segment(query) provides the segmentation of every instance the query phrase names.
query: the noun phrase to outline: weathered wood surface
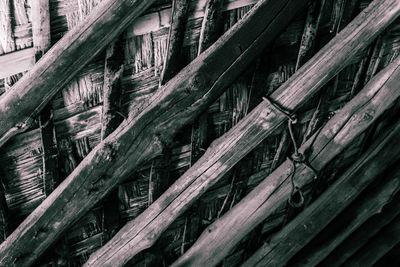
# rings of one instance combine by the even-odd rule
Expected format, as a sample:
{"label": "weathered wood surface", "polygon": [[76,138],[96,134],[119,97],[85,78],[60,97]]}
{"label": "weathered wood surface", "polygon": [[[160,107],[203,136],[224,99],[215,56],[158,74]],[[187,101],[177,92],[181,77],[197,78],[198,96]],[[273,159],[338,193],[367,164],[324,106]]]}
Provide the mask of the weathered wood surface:
{"label": "weathered wood surface", "polygon": [[9,138],[18,133],[23,131],[31,124],[33,120],[50,100],[66,83],[96,55],[121,33],[129,23],[139,16],[142,12],[154,2],[154,0],[144,1],[127,1],[129,0],[119,1],[114,0],[102,2],[99,7],[94,10],[91,15],[78,26],[69,32],[47,52],[35,66],[14,85],[12,90],[7,91],[0,100],[0,146],[4,144]]}
{"label": "weathered wood surface", "polygon": [[[58,167],[58,154],[53,117],[51,106],[46,105],[39,116],[39,122],[43,154],[43,170],[44,192],[47,197],[54,189],[59,178]],[[51,46],[50,20],[49,1],[47,0],[32,1],[32,33],[35,56],[37,62]]]}
{"label": "weathered wood surface", "polygon": [[189,12],[189,5],[188,0],[173,0],[173,3],[171,17],[171,25],[169,30],[168,41],[167,53],[165,57],[164,63],[164,67],[161,76],[160,81],[160,85],[163,85],[173,77],[181,70],[182,66],[182,51],[185,29],[187,22]]}
{"label": "weathered wood surface", "polygon": [[364,246],[351,258],[341,266],[349,267],[358,266],[371,266],[398,244],[399,244],[400,228],[400,216],[397,216],[394,220],[382,229]]}
{"label": "weathered wood surface", "polygon": [[13,8],[12,7],[13,1],[7,0],[1,0],[0,3],[0,42],[3,51],[8,52],[14,51],[16,49],[14,37],[13,33],[12,20],[13,16],[12,12]]}
{"label": "weathered wood surface", "polygon": [[[233,247],[255,227],[275,211],[275,209],[285,203],[290,195],[291,187],[290,178],[293,167],[291,160],[287,160],[273,172],[239,203],[222,217],[204,230],[202,234],[193,246],[189,249],[187,253],[177,260],[174,266],[184,266],[188,263],[199,266],[204,264],[215,265],[227,255]],[[393,102],[399,95],[394,88],[399,87],[400,67],[400,58],[399,58],[383,71],[364,89],[363,93],[358,95],[352,100],[338,113],[314,136],[301,146],[300,151],[306,152],[310,165],[318,171],[324,167],[362,132],[376,120],[378,116],[390,107]],[[303,165],[296,167],[294,178],[296,185],[301,188],[305,184],[309,183],[313,180],[314,174],[311,170]],[[230,234],[233,228],[236,232],[235,236]],[[253,141],[248,137],[248,142]],[[231,137],[229,143],[233,143]]]}
{"label": "weathered wood surface", "polygon": [[2,55],[0,55],[0,79],[8,77],[19,73],[24,72],[30,69],[34,66],[35,62],[35,55],[34,48],[27,48],[22,50],[21,50]]}
{"label": "weathered wood surface", "polygon": [[208,0],[207,3],[203,20],[200,34],[199,43],[198,54],[200,54],[215,42],[218,38],[222,28],[221,22],[222,16],[222,10],[223,0]]}
{"label": "weathered wood surface", "polygon": [[121,80],[124,69],[124,46],[122,36],[119,36],[118,40],[109,45],[106,50],[106,55],[104,71],[103,96],[103,106],[101,120],[101,140],[102,140],[115,130],[124,119],[120,112],[122,91]]}
{"label": "weathered wood surface", "polygon": [[[222,16],[222,8],[223,0],[208,0],[207,4],[205,8],[205,15],[204,15],[200,32],[198,54],[199,55],[215,42],[218,38],[222,31],[222,25],[221,20]],[[191,166],[204,154],[208,144],[207,136],[208,138],[208,128],[207,130],[208,122],[208,116],[207,112],[203,114],[201,114],[199,118],[195,120],[192,127],[191,144],[192,144],[191,151]]]}
{"label": "weathered wood surface", "polygon": [[32,32],[33,44],[35,51],[35,56],[37,60],[42,57],[42,56],[51,46],[50,18],[49,0],[37,0],[32,2],[31,12],[32,22]]}
{"label": "weathered wood surface", "polygon": [[396,216],[400,214],[400,194],[397,195],[388,205],[384,207],[381,213],[376,215],[370,219],[366,222],[354,232],[329,254],[320,264],[322,266],[339,266],[345,262],[350,257],[371,238],[380,230],[386,225],[392,221]]}
{"label": "weathered wood surface", "polygon": [[[276,129],[285,122],[286,117],[277,111],[268,103],[264,101],[225,135],[214,142],[202,157],[155,202],[139,216],[121,229],[113,239],[108,242],[105,246],[91,256],[86,264],[88,266],[106,266],[119,261],[123,264],[122,258],[129,258],[153,244],[170,223],[186,210],[195,200],[226,173],[233,166],[250,151]],[[375,1],[365,10],[345,29],[325,47],[287,82],[278,89],[271,97],[277,103],[289,109],[294,110],[307,100],[323,85],[346,65],[351,60],[351,56],[367,46],[372,39],[396,18],[400,13],[400,3],[396,1]],[[260,1],[247,18],[254,16],[257,10],[265,5],[266,1]],[[213,249],[212,253],[221,251],[220,255],[225,255],[227,246],[224,242],[217,250]],[[288,5],[281,10],[293,15],[292,5]],[[203,54],[207,54],[211,48],[203,53],[196,61],[201,59]],[[287,162],[284,167],[288,168],[291,164]],[[269,8],[266,13],[270,13],[274,9]],[[336,151],[341,147],[335,143]],[[264,14],[261,20],[265,20]],[[221,42],[217,41],[216,46]],[[243,23],[243,19],[239,24]]]}
{"label": "weathered wood surface", "polygon": [[[400,123],[396,128],[374,143],[370,149],[364,153],[362,157],[358,160],[331,186],[314,202],[280,231],[274,235],[243,264],[243,266],[285,266],[290,259],[306,244],[321,232],[337,216],[351,203],[350,207],[346,209],[346,214],[354,218],[358,225],[368,216],[375,213],[379,213],[380,209],[389,201],[393,194],[399,189],[400,180],[397,174],[390,175],[391,180],[386,182],[384,186],[379,186],[376,193],[368,192],[368,198],[352,203],[361,192],[399,158],[400,147],[395,144],[400,136]],[[304,266],[316,266],[315,262],[307,262]],[[324,238],[322,244],[317,245],[324,248],[327,242]],[[346,217],[342,213],[339,217]],[[324,258],[321,255],[320,261]]]}
{"label": "weathered wood surface", "polygon": [[[18,266],[28,266],[53,243],[62,232],[109,192],[122,180],[130,175],[135,168],[161,151],[162,144],[169,142],[179,128],[192,120],[210,105],[245,67],[274,39],[306,1],[292,0],[281,1],[263,0],[257,4],[248,17],[236,24],[211,47],[203,53],[171,80],[149,100],[148,105],[143,111],[129,117],[109,136],[94,149],[89,154],[52,194],[20,225],[0,247],[0,265],[12,265],[15,261]],[[120,265],[127,261],[132,254],[126,254],[117,260],[110,258],[94,265]],[[145,239],[138,245],[144,248],[149,245]]]}
{"label": "weathered wood surface", "polygon": [[[245,53],[235,63],[239,64],[232,67],[228,67],[228,72],[235,71],[236,75],[240,71],[234,69],[238,66],[246,67],[240,61],[254,59],[255,54],[252,51],[253,47],[259,49],[262,44],[262,39],[267,40],[271,40],[278,32],[280,27],[287,24],[296,11],[304,7],[306,1],[286,1],[282,2],[264,1],[260,1],[248,14],[246,18],[240,21],[224,35],[212,46],[192,62],[186,69],[191,68],[195,62],[203,62],[207,70],[207,76],[211,75],[215,75],[215,68],[226,67],[221,65],[225,61],[220,61],[214,66],[210,63],[204,61],[204,57],[212,51],[217,46],[221,46],[226,38],[231,32],[235,32],[243,29],[243,33],[247,33],[248,38],[244,38],[239,34],[231,47],[225,47],[221,49],[231,49],[230,51],[226,50],[224,56],[227,57],[233,53]],[[97,266],[118,265],[122,264],[137,253],[150,246],[156,241],[156,237],[162,233],[162,229],[154,235],[154,238],[142,238],[133,234],[130,243],[132,246],[129,250],[123,240],[117,247],[114,240],[119,240],[119,236],[124,230],[120,231],[117,237],[92,256],[86,264],[87,265]],[[168,198],[166,202],[165,197],[160,197],[149,209],[154,216],[155,216],[167,205],[175,198]],[[251,43],[251,49],[246,49],[242,42],[249,42],[249,33],[254,34],[258,32],[260,27],[266,27],[255,42]],[[136,219],[135,222],[140,222],[138,226],[140,229],[151,221],[150,216],[148,220]],[[184,189],[190,183],[191,179],[183,178],[184,184],[181,188]],[[175,214],[165,218],[170,224],[175,218]],[[224,79],[228,77],[224,73],[221,77]],[[175,185],[172,190],[179,192]],[[270,26],[262,26],[262,23],[266,23]],[[230,82],[234,81],[232,75]],[[149,217],[145,213],[143,217]],[[129,239],[129,233],[125,236]],[[192,76],[188,75],[184,79]],[[163,226],[167,227],[168,223]],[[208,96],[209,92],[204,96]]]}

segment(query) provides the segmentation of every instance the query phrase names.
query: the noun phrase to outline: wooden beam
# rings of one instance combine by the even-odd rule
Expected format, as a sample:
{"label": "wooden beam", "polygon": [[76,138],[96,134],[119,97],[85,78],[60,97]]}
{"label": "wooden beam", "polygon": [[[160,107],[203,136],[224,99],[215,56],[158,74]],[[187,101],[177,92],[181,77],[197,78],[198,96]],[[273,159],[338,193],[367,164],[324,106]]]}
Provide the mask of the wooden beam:
{"label": "wooden beam", "polygon": [[[214,265],[224,258],[230,251],[243,237],[275,211],[276,207],[283,205],[289,197],[291,189],[290,179],[293,169],[293,163],[288,159],[273,172],[239,203],[237,204],[221,218],[205,229],[201,236],[185,255],[178,259],[174,266],[183,266],[189,262],[199,266],[206,264]],[[327,123],[317,135],[309,139],[300,149],[301,153],[307,151],[309,164],[317,171],[321,170],[362,132],[375,121],[377,120],[379,115],[389,108],[400,95],[395,91],[400,75],[400,58],[399,58],[378,75],[369,85],[365,87],[363,93],[358,95],[351,101]],[[304,165],[298,165],[293,179],[300,188],[304,185],[311,182],[315,176],[313,171]],[[251,138],[247,136],[246,142],[252,142]],[[231,144],[233,139],[231,135],[228,140]],[[236,153],[244,148],[237,148]],[[228,234],[235,230],[235,235]],[[219,153],[228,154],[225,150]],[[227,163],[223,161],[222,165]]]}
{"label": "wooden beam", "polygon": [[7,0],[0,0],[0,26],[1,24],[0,31],[0,44],[2,45],[3,51],[8,52],[10,52],[15,51],[16,47],[14,37],[13,31],[12,20],[13,15],[11,11],[14,9],[12,7],[13,1]]}
{"label": "wooden beam", "polygon": [[108,45],[113,40],[136,18],[155,1],[153,0],[145,1],[133,0],[124,0],[122,1],[112,0],[110,1],[103,1],[92,13],[87,19],[81,22],[81,24],[70,31],[46,53],[36,65],[14,85],[12,90],[7,91],[0,100],[0,146],[4,144],[10,137],[25,130],[39,113],[55,94],[69,82],[88,62]]}
{"label": "wooden beam", "polygon": [[[342,242],[368,219],[374,215],[379,214],[384,206],[390,202],[393,197],[400,189],[400,171],[398,167],[392,172],[386,175],[389,177],[381,177],[381,180],[385,181],[383,185],[381,184],[376,185],[371,189],[365,192],[343,212],[336,218],[313,240],[306,246],[295,256],[289,262],[289,266],[315,266],[318,264]],[[399,146],[392,143],[392,146],[386,147],[387,151],[383,152],[378,156],[389,155],[396,160],[399,157],[392,152],[397,151]],[[394,138],[398,138],[400,135],[396,126]],[[371,161],[370,164],[379,168],[379,163]],[[371,170],[371,166],[367,169]]]}
{"label": "wooden beam", "polygon": [[173,0],[173,3],[171,17],[171,25],[169,31],[167,52],[165,57],[163,70],[161,76],[160,81],[160,85],[163,85],[173,77],[180,71],[183,66],[181,60],[182,58],[181,53],[183,45],[184,35],[188,17],[189,5],[188,0]]}
{"label": "wooden beam", "polygon": [[[233,128],[222,137],[212,143],[206,153],[155,202],[145,211],[135,219],[123,227],[112,240],[89,258],[85,266],[102,266],[121,261],[121,263],[153,244],[165,229],[181,214],[204,192],[217,181],[243,157],[276,129],[286,121],[286,117],[265,100]],[[290,110],[294,110],[310,99],[314,93],[330,79],[334,76],[351,60],[351,56],[363,49],[388,25],[400,14],[400,3],[396,1],[380,1],[376,0],[365,10],[347,27],[275,92],[271,97],[274,101]],[[252,10],[245,20],[241,20],[231,31],[257,14],[257,10],[262,10],[267,2],[261,0]],[[273,9],[270,5],[282,3],[283,2],[269,2],[264,14],[270,14]],[[285,11],[288,16],[293,14],[292,5],[288,5],[281,11]],[[194,62],[200,60],[211,51],[211,47],[198,57]],[[324,158],[329,158],[330,153],[340,149],[340,146],[335,145]],[[226,53],[245,49],[240,44],[236,44],[235,49]],[[224,254],[226,249],[217,248]],[[222,43],[220,38],[214,46]],[[213,66],[207,62],[204,62],[209,68]],[[286,168],[291,167],[291,163],[286,163]],[[254,32],[256,28],[249,28],[250,32]],[[300,3],[296,1],[289,4]],[[261,16],[265,21],[265,15]],[[246,39],[241,36],[240,40]],[[213,73],[210,69],[209,75]],[[264,196],[268,194],[260,194]]]}
{"label": "wooden beam", "polygon": [[[46,105],[39,116],[39,121],[41,136],[43,155],[43,170],[44,192],[47,197],[54,189],[59,178],[58,165],[58,153],[52,111],[51,106]],[[32,1],[32,32],[34,52],[36,61],[38,61],[51,46],[50,20],[49,1],[47,0]]]}
{"label": "wooden beam", "polygon": [[[389,201],[393,194],[399,189],[400,181],[400,168],[398,168],[396,173],[392,173],[382,186],[377,186],[374,191],[363,192],[364,197],[355,201],[356,197],[373,181],[395,162],[400,158],[400,146],[396,145],[396,141],[400,135],[400,122],[396,127],[388,132],[381,138],[374,143],[369,150],[364,153],[348,170],[313,203],[280,231],[274,235],[243,264],[243,266],[285,266],[291,258],[315,237],[321,231],[325,232],[328,231],[333,234],[332,238],[336,239],[338,233],[335,231],[323,230],[329,223],[333,226],[339,224],[334,222],[350,216],[356,224],[360,225],[365,218],[380,212],[381,208]],[[325,238],[324,241],[318,244],[318,248],[324,247],[328,246]],[[315,266],[317,262],[304,262],[306,266]],[[350,203],[350,207],[347,208],[345,213],[341,213]],[[290,266],[297,265],[293,261]],[[319,260],[324,258],[321,254]],[[302,252],[299,258],[303,258]],[[333,222],[331,221],[338,216]]]}
{"label": "wooden beam", "polygon": [[35,52],[34,48],[25,48],[27,49],[20,50],[2,55],[0,57],[0,79],[8,77],[19,73],[24,72],[30,69],[34,66],[35,62]]}
{"label": "wooden beam", "polygon": [[376,215],[365,223],[354,232],[345,240],[321,262],[321,266],[339,266],[347,260],[371,238],[376,235],[378,231],[391,222],[396,216],[400,214],[400,194],[397,195],[388,205],[384,207],[381,213]]}
{"label": "wooden beam", "polygon": [[[199,55],[210,46],[217,40],[222,31],[221,27],[222,9],[223,0],[208,0],[207,4],[205,8],[205,14],[203,18],[202,25],[200,32],[198,54]],[[204,153],[208,145],[208,128],[208,115],[206,111],[203,115],[202,113],[199,118],[195,120],[192,127],[191,144],[191,165],[193,165]]]}
{"label": "wooden beam", "polygon": [[400,216],[397,216],[393,221],[378,232],[376,236],[372,238],[369,242],[358,251],[355,255],[342,265],[346,267],[355,266],[371,266],[398,244],[399,244],[400,228]]}
{"label": "wooden beam", "polygon": [[124,45],[122,36],[119,36],[117,41],[109,45],[106,50],[106,55],[104,71],[103,96],[103,104],[101,120],[101,140],[103,140],[111,133],[115,130],[124,119],[120,112],[120,105],[122,92],[121,83],[121,79],[124,69]]}
{"label": "wooden beam", "polygon": [[51,46],[50,18],[49,0],[37,0],[32,2],[31,12],[33,45],[35,50],[35,54],[36,60],[39,60],[42,56]]}
{"label": "wooden beam", "polygon": [[206,6],[204,15],[200,34],[199,41],[198,55],[199,55],[215,42],[218,38],[221,32],[222,7],[224,0],[208,0]]}
{"label": "wooden beam", "polygon": [[[63,182],[0,246],[0,265],[12,265],[15,261],[18,266],[26,266],[32,263],[77,219],[91,208],[120,182],[130,175],[138,166],[160,152],[163,144],[168,143],[181,126],[190,122],[211,104],[246,66],[277,36],[298,10],[302,9],[306,1],[292,0],[279,1],[269,0],[261,0],[245,19],[238,22],[209,49],[203,53],[171,80],[149,100],[148,105],[142,112],[132,111],[127,119],[110,135],[90,152],[89,154]],[[127,253],[114,262],[110,257],[113,267],[126,261],[131,256]],[[107,265],[107,261],[99,261]]]}

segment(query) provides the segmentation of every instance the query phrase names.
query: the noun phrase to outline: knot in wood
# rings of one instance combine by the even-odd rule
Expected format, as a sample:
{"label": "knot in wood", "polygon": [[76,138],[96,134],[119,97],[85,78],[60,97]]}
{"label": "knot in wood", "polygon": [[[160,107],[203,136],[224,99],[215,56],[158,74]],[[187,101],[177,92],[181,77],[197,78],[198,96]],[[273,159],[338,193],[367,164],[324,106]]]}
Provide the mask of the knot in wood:
{"label": "knot in wood", "polygon": [[105,143],[103,151],[103,157],[106,161],[110,162],[114,160],[115,158],[116,152],[114,146],[110,143]]}

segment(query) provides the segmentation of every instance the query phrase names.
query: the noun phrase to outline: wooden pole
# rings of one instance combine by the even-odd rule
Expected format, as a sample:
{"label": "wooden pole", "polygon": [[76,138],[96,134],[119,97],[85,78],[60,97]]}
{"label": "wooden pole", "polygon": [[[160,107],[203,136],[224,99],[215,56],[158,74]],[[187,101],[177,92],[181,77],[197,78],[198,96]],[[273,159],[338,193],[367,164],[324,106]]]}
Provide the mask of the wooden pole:
{"label": "wooden pole", "polygon": [[400,214],[400,194],[397,195],[388,205],[384,207],[381,213],[376,215],[370,219],[360,227],[354,232],[328,255],[320,264],[322,266],[337,266],[343,264],[347,260],[371,238],[376,235],[378,231],[393,220],[396,216]]}
{"label": "wooden pole", "polygon": [[[289,197],[291,189],[290,179],[293,169],[293,164],[291,160],[287,160],[273,172],[239,203],[218,220],[205,229],[203,233],[189,251],[177,261],[173,266],[183,266],[188,263],[196,265],[215,265],[227,255],[233,247],[255,227],[275,211],[276,207],[283,205]],[[352,100],[323,127],[321,131],[302,145],[300,151],[306,151],[310,165],[317,171],[321,170],[353,140],[377,119],[379,115],[389,108],[400,95],[396,89],[400,75],[400,58],[399,58],[378,75],[364,88],[363,93],[358,95]],[[305,184],[310,183],[315,176],[313,171],[304,165],[298,165],[293,178],[297,186],[301,188]],[[233,144],[233,135],[228,139]],[[221,149],[219,153],[229,154]],[[222,166],[228,163],[224,162],[219,162]],[[247,137],[246,141],[251,142],[251,138]],[[234,230],[236,235],[229,234]],[[244,148],[235,150],[239,151]]]}
{"label": "wooden pole", "polygon": [[[91,208],[120,182],[130,175],[138,166],[160,152],[163,144],[168,143],[181,126],[190,122],[210,105],[245,67],[277,36],[298,10],[304,8],[306,0],[288,0],[282,1],[262,0],[255,6],[246,19],[240,21],[234,26],[212,46],[185,68],[152,97],[143,111],[134,116],[130,116],[111,134],[90,152],[89,154],[63,182],[0,246],[0,265],[8,266],[16,262],[18,266],[30,265],[76,220]],[[127,254],[116,261],[107,264],[114,266],[124,263],[129,258]],[[140,245],[147,246],[145,239]]]}
{"label": "wooden pole", "polygon": [[87,19],[81,22],[81,24],[70,31],[46,53],[36,65],[14,85],[12,90],[7,91],[0,100],[0,146],[2,146],[8,139],[16,134],[24,131],[32,122],[44,107],[60,89],[64,87],[84,66],[122,32],[125,27],[136,18],[148,7],[155,1],[153,0],[146,1],[132,0],[111,0],[109,1],[103,1],[92,13]]}
{"label": "wooden pole", "polygon": [[[221,33],[221,22],[222,8],[223,0],[208,0],[205,9],[205,14],[203,18],[202,25],[200,32],[198,54],[199,55],[204,51],[210,47],[218,38]],[[208,138],[208,115],[206,111],[203,115],[202,113],[199,118],[195,120],[192,127],[191,144],[191,158],[190,160],[192,165],[203,155],[207,147],[208,143],[207,136]]]}
{"label": "wooden pole", "polygon": [[[106,266],[121,261],[121,265],[128,259],[144,249],[150,247],[167,227],[171,223],[180,215],[203,193],[214,184],[243,157],[276,129],[286,121],[286,116],[279,112],[265,100],[233,128],[223,136],[212,143],[206,153],[155,202],[145,211],[135,219],[123,227],[112,240],[89,258],[85,266]],[[388,25],[400,14],[400,1],[380,1],[376,0],[314,57],[307,63],[271,96],[271,99],[280,105],[290,110],[294,110],[310,99],[315,92],[346,65],[351,60],[351,56],[364,48]],[[330,153],[334,155],[343,148],[339,143],[331,146],[326,155],[322,156],[323,160],[331,158]],[[239,26],[244,21],[248,21],[265,2],[261,0],[250,13],[246,20],[238,21]],[[287,170],[293,165],[287,161],[280,170],[287,176],[277,179],[283,180],[288,178]],[[344,130],[349,136],[339,134],[345,145],[352,138],[346,127]],[[370,124],[365,120],[356,127],[351,126],[354,133],[358,134],[357,130]],[[221,43],[221,39],[213,46],[193,62],[200,60],[213,47]],[[222,254],[226,253],[227,243],[217,249]],[[292,14],[291,4],[281,10]],[[314,159],[315,168],[319,168],[322,164]],[[388,82],[388,77],[383,74],[379,78]],[[229,227],[223,229],[228,231],[227,236],[231,236]],[[325,133],[330,137],[331,128]],[[368,116],[371,120],[376,119],[373,115]],[[267,185],[268,189],[272,190],[273,186]],[[385,74],[394,72],[393,68]],[[259,199],[259,197],[253,195],[254,199]],[[264,193],[259,196],[269,195]],[[206,63],[209,67],[213,65]],[[214,71],[209,71],[210,75]]]}
{"label": "wooden pole", "polygon": [[[400,183],[400,168],[397,169],[395,173],[392,173],[383,185],[378,187],[374,190],[362,194],[368,198],[363,197],[354,201],[359,194],[373,181],[385,171],[389,167],[400,158],[400,147],[395,144],[400,135],[400,122],[396,127],[385,134],[384,137],[376,141],[369,150],[364,153],[362,157],[358,160],[331,186],[314,202],[279,232],[273,236],[242,265],[245,266],[285,266],[290,259],[306,244],[310,242],[314,237],[319,238],[318,233],[322,231],[327,232],[324,229],[328,224],[333,226],[339,224],[334,222],[350,216],[355,224],[360,225],[364,219],[374,214],[379,213],[381,209],[390,199],[395,192],[398,191]],[[323,238],[324,242],[318,243],[318,248],[326,247],[328,242]],[[307,262],[304,266],[315,266],[317,262]],[[328,231],[333,234],[332,238],[336,239],[337,235],[337,231]],[[341,213],[351,202],[345,213]],[[290,266],[296,265],[296,263],[291,263]],[[303,258],[303,253],[301,253],[300,258]],[[332,223],[331,221],[337,216],[338,216]],[[323,259],[322,255],[319,260]]]}
{"label": "wooden pole", "polygon": [[180,71],[182,67],[181,56],[182,46],[183,48],[184,35],[188,17],[189,5],[188,0],[173,0],[172,10],[171,17],[171,25],[169,31],[167,52],[165,57],[164,66],[161,76],[160,81],[160,85],[163,85],[173,77]]}
{"label": "wooden pole", "polygon": [[122,36],[119,36],[117,41],[114,42],[109,45],[106,50],[106,56],[104,68],[103,98],[103,105],[101,121],[101,140],[103,140],[118,127],[123,120],[123,117],[120,112],[120,104],[122,92],[121,83],[121,79],[124,69],[124,45]]}
{"label": "wooden pole", "polygon": [[376,236],[375,236],[352,257],[346,262],[342,266],[348,267],[353,266],[371,266],[398,244],[399,244],[400,228],[400,216],[397,216],[394,220],[378,232]]}
{"label": "wooden pole", "polygon": [[[43,175],[45,196],[48,196],[54,189],[59,178],[58,167],[58,155],[54,124],[51,106],[47,105],[46,106],[39,115],[39,121],[41,136],[43,155]],[[49,1],[47,0],[32,1],[32,35],[36,61],[38,61],[46,52],[51,46],[50,20]]]}

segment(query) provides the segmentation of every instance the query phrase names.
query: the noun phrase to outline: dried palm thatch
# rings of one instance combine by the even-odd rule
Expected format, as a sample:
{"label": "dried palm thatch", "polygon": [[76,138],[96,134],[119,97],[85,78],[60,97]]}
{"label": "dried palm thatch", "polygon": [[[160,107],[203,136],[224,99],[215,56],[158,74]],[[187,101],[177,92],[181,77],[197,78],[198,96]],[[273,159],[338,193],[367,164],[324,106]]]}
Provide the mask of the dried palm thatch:
{"label": "dried palm thatch", "polygon": [[[81,266],[125,224],[138,216],[177,179],[197,161],[212,142],[233,127],[258,104],[292,76],[305,62],[339,32],[372,1],[365,0],[311,0],[306,10],[300,12],[274,41],[192,125],[186,125],[162,153],[136,170],[131,176],[75,223],[58,240],[37,262],[37,266]],[[220,180],[203,194],[191,207],[172,223],[152,247],[143,251],[131,259],[127,266],[166,266],[172,264],[190,248],[204,230],[239,202],[293,152],[291,136],[286,127],[280,127],[239,162]],[[104,95],[106,51],[104,51],[83,68],[51,101],[49,105],[55,135],[53,156],[58,160],[58,175],[53,182],[56,187],[66,178],[101,140]],[[118,80],[122,91],[116,114],[123,119],[144,109],[152,95],[160,89],[160,81],[169,49],[169,32],[172,1],[158,1],[121,34],[123,61],[122,75]],[[12,138],[0,151],[0,174],[2,185],[0,192],[0,237],[3,241],[48,195],[49,176],[43,166],[44,159],[49,156],[43,148],[41,125],[38,120],[25,132]],[[298,121],[294,130],[294,138],[300,146],[320,129],[380,71],[396,59],[400,50],[400,27],[397,19],[366,49],[357,54],[349,64],[298,111]],[[318,183],[302,187],[306,207],[331,185],[390,125],[395,124],[399,109],[398,100],[392,108],[373,124],[323,170]],[[0,54],[32,48],[31,0],[0,0]],[[240,266],[267,240],[299,214],[303,208],[294,208],[286,204],[278,207],[230,251],[221,262],[221,266]],[[214,1],[187,1],[188,9],[181,31],[183,35],[178,52],[179,70],[196,58],[209,44],[203,43],[207,22],[203,17],[205,8]],[[51,40],[53,44],[88,16],[103,0],[50,0]],[[257,1],[249,0],[225,0],[217,6],[218,19],[213,22],[215,39],[230,28],[246,14]],[[318,245],[324,238],[324,230],[291,259],[290,265],[304,264],[303,256],[318,252]],[[24,73],[17,73],[0,80],[0,95],[9,89]],[[398,249],[397,239],[380,252],[381,262],[388,262]],[[370,242],[366,240],[366,245],[355,252],[349,262],[363,261],[362,254]],[[345,221],[351,214],[337,218],[338,223]],[[318,261],[329,262],[329,252]],[[371,241],[381,238],[377,230]],[[387,205],[395,205],[395,198]],[[356,228],[365,227],[368,221]],[[398,228],[395,220],[393,228]]]}

